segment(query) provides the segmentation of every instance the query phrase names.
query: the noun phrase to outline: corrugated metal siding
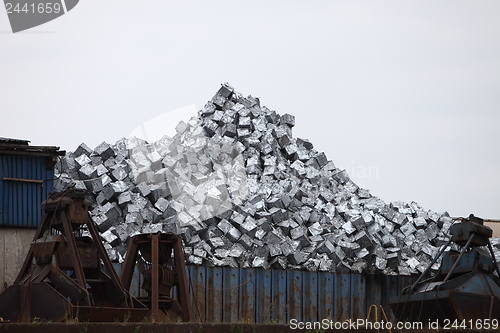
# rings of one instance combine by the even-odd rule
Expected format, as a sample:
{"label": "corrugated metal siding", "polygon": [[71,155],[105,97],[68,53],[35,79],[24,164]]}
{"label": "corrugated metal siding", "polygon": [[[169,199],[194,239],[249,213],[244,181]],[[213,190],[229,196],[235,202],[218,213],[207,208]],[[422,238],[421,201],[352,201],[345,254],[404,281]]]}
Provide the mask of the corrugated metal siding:
{"label": "corrugated metal siding", "polygon": [[368,309],[371,304],[382,305],[389,314],[389,298],[393,295],[399,295],[402,289],[412,283],[417,278],[413,276],[394,276],[347,273],[314,272],[290,270],[286,271],[277,270],[187,266],[193,312],[197,321],[220,322],[245,322],[268,323],[272,322],[287,323],[291,319],[297,319],[301,321],[320,321],[326,318],[336,321],[352,319],[366,318]]}
{"label": "corrugated metal siding", "polygon": [[[401,290],[415,281],[417,276],[399,276],[373,275],[354,273],[342,273],[271,270],[243,268],[187,266],[192,309],[196,321],[207,322],[287,323],[292,319],[303,321],[320,321],[324,319],[339,321],[363,319],[367,317],[368,308],[373,304],[383,306],[391,320],[392,314],[389,305],[389,297],[395,295],[400,295]],[[140,292],[139,274],[135,273],[130,292],[137,297]],[[120,266],[116,263],[115,267],[119,272]]]}
{"label": "corrugated metal siding", "polygon": [[[53,182],[54,174],[53,170],[46,170],[46,158],[42,156],[2,156],[0,158],[0,225],[19,226],[39,226],[41,218],[41,202],[45,200],[53,188]],[[1,180],[4,177],[41,180],[46,180],[43,184]]]}

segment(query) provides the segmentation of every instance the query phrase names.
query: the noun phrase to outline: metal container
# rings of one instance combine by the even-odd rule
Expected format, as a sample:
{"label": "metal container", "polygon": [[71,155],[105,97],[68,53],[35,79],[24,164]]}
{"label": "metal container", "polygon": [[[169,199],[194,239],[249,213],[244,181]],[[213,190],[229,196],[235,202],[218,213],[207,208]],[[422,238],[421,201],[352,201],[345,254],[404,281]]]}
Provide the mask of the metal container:
{"label": "metal container", "polygon": [[[195,321],[206,322],[226,322],[273,323],[288,323],[292,319],[312,322],[327,319],[337,322],[347,320],[366,319],[371,304],[382,305],[391,319],[393,319],[389,306],[390,296],[398,296],[403,288],[409,286],[416,280],[417,276],[396,276],[349,273],[315,272],[291,270],[266,270],[259,268],[242,268],[186,266],[193,314]],[[131,293],[135,296],[141,295],[139,275],[136,271],[131,288]],[[115,270],[120,271],[120,264],[115,264]]]}

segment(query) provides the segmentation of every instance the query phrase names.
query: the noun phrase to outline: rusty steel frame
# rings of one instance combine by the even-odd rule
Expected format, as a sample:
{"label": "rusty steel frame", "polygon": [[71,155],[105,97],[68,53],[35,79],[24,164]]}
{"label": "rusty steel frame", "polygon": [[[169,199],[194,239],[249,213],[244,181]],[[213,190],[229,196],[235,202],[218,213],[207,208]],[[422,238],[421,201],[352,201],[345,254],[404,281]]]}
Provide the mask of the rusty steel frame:
{"label": "rusty steel frame", "polygon": [[[138,298],[148,305],[150,310],[147,316],[148,320],[157,322],[169,320],[167,312],[172,311],[184,321],[191,321],[193,317],[189,293],[182,243],[179,237],[172,233],[156,233],[154,234],[143,234],[137,235],[130,239],[127,255],[123,264],[120,278],[122,283],[126,290],[130,289],[133,273],[139,259],[140,255],[151,264],[151,287],[146,298]],[[176,300],[166,295],[161,295],[160,290],[160,268],[171,262],[172,251],[173,253],[173,262],[171,270],[176,278],[175,284],[177,293]],[[160,258],[164,258],[166,262],[162,262]]]}
{"label": "rusty steel frame", "polygon": [[[142,320],[148,309],[136,299],[131,296],[123,286],[104,248],[95,225],[91,220],[88,212],[91,202],[85,198],[85,191],[71,189],[64,192],[52,194],[42,205],[42,221],[35,234],[33,241],[19,273],[13,285],[0,295],[0,316],[15,321],[29,322],[35,316],[42,320],[61,321],[72,319],[94,321],[113,321],[125,318],[133,321]],[[81,231],[86,227],[91,236],[81,237]],[[87,253],[85,266],[82,262]],[[67,275],[72,270],[75,276]],[[10,308],[7,304],[17,304]],[[102,269],[104,265],[106,274]]]}

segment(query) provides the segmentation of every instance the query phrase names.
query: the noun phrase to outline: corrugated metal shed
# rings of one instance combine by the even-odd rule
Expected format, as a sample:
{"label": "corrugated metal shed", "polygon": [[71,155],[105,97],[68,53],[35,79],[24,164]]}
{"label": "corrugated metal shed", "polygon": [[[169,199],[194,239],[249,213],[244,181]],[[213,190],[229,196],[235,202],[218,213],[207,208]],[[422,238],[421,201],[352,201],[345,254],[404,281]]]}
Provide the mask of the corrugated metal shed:
{"label": "corrugated metal shed", "polygon": [[59,147],[34,146],[30,146],[27,140],[0,138],[0,225],[5,226],[16,226],[37,227],[41,219],[41,203],[47,196],[50,191],[52,191],[54,174],[53,168],[57,160],[57,156],[64,155],[65,151],[59,151]]}

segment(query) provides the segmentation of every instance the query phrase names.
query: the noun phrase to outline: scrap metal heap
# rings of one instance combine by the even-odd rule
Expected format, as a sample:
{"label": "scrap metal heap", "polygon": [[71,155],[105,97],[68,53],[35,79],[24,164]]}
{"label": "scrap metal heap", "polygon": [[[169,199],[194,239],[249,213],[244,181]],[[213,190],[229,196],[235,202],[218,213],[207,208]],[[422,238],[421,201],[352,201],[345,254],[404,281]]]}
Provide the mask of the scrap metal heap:
{"label": "scrap metal heap", "polygon": [[[289,114],[279,114],[262,105],[260,99],[250,96],[245,97],[225,83],[210,101],[199,111],[198,116],[177,125],[175,135],[150,143],[136,138],[122,139],[114,144],[103,142],[93,149],[82,143],[75,151],[66,155],[57,166],[56,190],[62,190],[67,184],[74,183],[77,188],[88,189],[96,203],[90,214],[97,226],[112,261],[123,262],[129,238],[142,233],[171,232],[182,237],[187,263],[207,266],[254,267],[324,271],[381,273],[391,275],[408,275],[422,273],[447,240],[447,232],[453,221],[445,211],[440,213],[424,209],[416,203],[393,202],[387,203],[354,183],[345,170],[341,170],[310,142],[292,135],[296,117]],[[437,272],[439,262],[432,269]],[[500,246],[496,239],[492,245]]]}
{"label": "scrap metal heap", "polygon": [[[480,320],[497,318],[500,314],[500,273],[494,253],[489,239],[492,235],[492,229],[483,225],[483,220],[471,214],[468,218],[452,225],[450,232],[452,236],[428,267],[413,285],[404,290],[401,296],[391,297],[391,306],[398,320],[418,321],[427,320],[438,320],[443,324],[445,319],[450,320]],[[446,249],[452,242],[461,247],[460,251],[450,250],[444,254],[440,269],[434,277],[422,280],[429,271],[432,264],[436,262]]]}
{"label": "scrap metal heap", "polygon": [[[0,316],[8,320],[28,322],[33,320],[56,321],[72,320],[87,321],[138,321],[144,317],[148,309],[128,293],[122,285],[104,248],[97,230],[88,213],[91,202],[85,198],[85,191],[70,189],[64,192],[52,194],[42,205],[43,212],[41,224],[37,231],[21,270],[13,285],[9,286],[0,296]],[[104,264],[105,271],[101,270]]]}

